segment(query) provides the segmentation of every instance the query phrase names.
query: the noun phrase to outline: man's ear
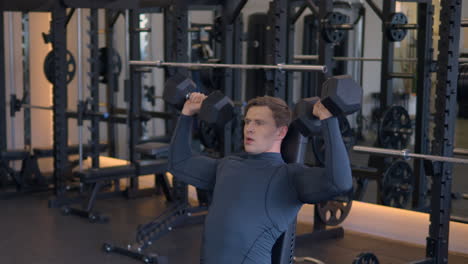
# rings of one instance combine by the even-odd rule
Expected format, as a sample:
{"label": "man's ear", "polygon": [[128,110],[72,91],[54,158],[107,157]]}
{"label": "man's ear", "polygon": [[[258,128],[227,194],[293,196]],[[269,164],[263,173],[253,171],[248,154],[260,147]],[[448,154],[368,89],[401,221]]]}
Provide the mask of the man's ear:
{"label": "man's ear", "polygon": [[281,126],[279,129],[279,131],[278,136],[279,136],[282,141],[286,135],[288,131],[288,126]]}

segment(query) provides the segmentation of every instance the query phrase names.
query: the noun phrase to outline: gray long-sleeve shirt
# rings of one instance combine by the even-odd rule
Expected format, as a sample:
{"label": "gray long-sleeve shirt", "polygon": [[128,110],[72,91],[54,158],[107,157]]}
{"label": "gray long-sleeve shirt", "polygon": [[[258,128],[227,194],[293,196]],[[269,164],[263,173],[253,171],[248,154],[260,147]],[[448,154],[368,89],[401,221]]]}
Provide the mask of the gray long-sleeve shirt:
{"label": "gray long-sleeve shirt", "polygon": [[213,190],[213,200],[206,218],[203,237],[202,262],[206,264],[270,264],[272,247],[278,238],[295,218],[302,204],[325,201],[348,192],[352,187],[351,171],[347,152],[344,145],[336,118],[330,118],[323,121],[323,135],[325,142],[325,168],[309,167],[298,164],[286,164],[279,153],[246,154],[237,156],[228,156],[221,159],[214,159],[192,153],[191,140],[192,117],[181,115],[171,142],[169,157],[169,170],[175,177],[198,188]]}

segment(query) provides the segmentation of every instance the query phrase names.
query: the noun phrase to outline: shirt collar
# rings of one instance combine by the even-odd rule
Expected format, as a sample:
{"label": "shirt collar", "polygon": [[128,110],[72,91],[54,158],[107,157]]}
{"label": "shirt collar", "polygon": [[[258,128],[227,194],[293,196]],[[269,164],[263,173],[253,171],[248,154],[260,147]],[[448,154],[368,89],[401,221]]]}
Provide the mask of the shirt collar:
{"label": "shirt collar", "polygon": [[252,154],[246,153],[246,157],[247,159],[258,160],[265,160],[269,161],[285,163],[281,155],[281,153],[273,152],[264,152],[262,153],[256,154]]}

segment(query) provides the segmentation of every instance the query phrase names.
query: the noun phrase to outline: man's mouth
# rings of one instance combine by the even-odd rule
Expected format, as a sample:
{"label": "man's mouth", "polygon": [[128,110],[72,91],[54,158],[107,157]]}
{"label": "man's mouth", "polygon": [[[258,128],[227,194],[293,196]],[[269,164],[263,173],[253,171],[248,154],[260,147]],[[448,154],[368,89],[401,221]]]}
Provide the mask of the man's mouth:
{"label": "man's mouth", "polygon": [[254,142],[254,139],[249,137],[246,137],[245,139],[245,143],[248,144],[250,144]]}

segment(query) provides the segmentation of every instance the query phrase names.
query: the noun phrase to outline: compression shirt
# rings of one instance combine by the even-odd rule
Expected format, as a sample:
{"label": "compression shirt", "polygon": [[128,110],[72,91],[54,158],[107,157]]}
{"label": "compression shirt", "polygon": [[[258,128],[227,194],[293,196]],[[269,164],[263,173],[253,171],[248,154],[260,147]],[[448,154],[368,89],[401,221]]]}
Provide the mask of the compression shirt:
{"label": "compression shirt", "polygon": [[333,117],[322,121],[322,132],[325,143],[325,168],[311,167],[299,164],[286,164],[279,153],[243,154],[216,159],[194,153],[191,149],[191,132],[193,117],[180,115],[171,143],[169,155],[169,171],[178,179],[201,189],[213,190],[213,198],[205,220],[201,258],[201,262],[207,264],[271,264],[271,251],[275,242],[294,220],[302,204],[326,201],[350,191],[352,187],[351,170],[347,152],[342,139],[337,119]]}

